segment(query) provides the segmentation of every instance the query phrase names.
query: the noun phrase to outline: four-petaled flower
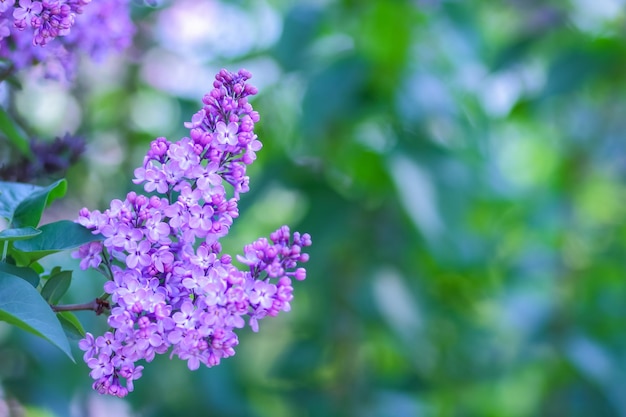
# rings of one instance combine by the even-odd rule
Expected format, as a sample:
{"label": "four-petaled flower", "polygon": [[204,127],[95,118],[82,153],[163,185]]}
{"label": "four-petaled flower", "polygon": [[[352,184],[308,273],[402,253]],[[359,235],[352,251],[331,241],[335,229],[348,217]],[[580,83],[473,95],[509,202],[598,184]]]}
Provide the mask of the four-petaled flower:
{"label": "four-petaled flower", "polygon": [[14,10],[13,17],[18,20],[30,20],[34,17],[38,16],[43,10],[43,6],[41,2],[36,0],[34,2],[30,0],[20,0],[19,3],[20,7]]}
{"label": "four-petaled flower", "polygon": [[218,122],[216,126],[216,136],[217,142],[221,144],[236,145],[238,140],[237,134],[238,130],[238,125],[233,122],[229,122],[227,126],[225,122]]}

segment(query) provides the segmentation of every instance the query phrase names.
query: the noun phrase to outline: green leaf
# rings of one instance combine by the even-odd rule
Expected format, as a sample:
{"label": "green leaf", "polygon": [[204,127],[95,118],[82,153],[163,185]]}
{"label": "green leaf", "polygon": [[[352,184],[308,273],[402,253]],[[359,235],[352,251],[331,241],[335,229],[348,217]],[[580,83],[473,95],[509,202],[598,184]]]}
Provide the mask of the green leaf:
{"label": "green leaf", "polygon": [[2,131],[8,139],[21,153],[31,159],[33,156],[28,139],[21,134],[14,123],[4,109],[0,107],[0,131]]}
{"label": "green leaf", "polygon": [[52,184],[47,187],[38,189],[32,194],[20,202],[15,211],[12,223],[16,227],[30,226],[37,227],[41,218],[44,209],[53,201],[64,196],[67,190],[67,180],[61,179]]}
{"label": "green leaf", "polygon": [[67,291],[71,283],[72,275],[72,271],[62,271],[50,277],[42,289],[41,292],[42,297],[50,304],[54,305],[58,303],[62,297]]}
{"label": "green leaf", "polygon": [[[367,62],[357,55],[350,55],[338,59],[322,71],[311,77],[308,87],[302,100],[302,111],[309,116],[301,120],[301,131],[308,138],[318,137],[322,134],[332,132],[340,121],[352,118],[356,116],[354,112],[362,98],[366,80],[370,73],[371,68]],[[327,99],[332,96],[332,100]]]}
{"label": "green leaf", "polygon": [[6,229],[0,232],[0,241],[11,241],[28,239],[35,236],[40,235],[41,231],[29,226],[29,227],[20,228],[16,228]]}
{"label": "green leaf", "polygon": [[0,215],[11,222],[14,216],[14,213],[20,203],[37,190],[41,188],[31,184],[27,184],[11,182],[0,182]]}
{"label": "green leaf", "polygon": [[55,275],[60,272],[61,272],[61,268],[60,266],[56,266],[54,267],[53,267],[50,273],[50,276]]}
{"label": "green leaf", "polygon": [[[385,77],[381,77],[383,82],[386,79],[397,84],[399,75],[403,72],[405,63],[409,55],[413,39],[414,28],[420,19],[418,9],[407,3],[401,4],[384,0],[369,3],[365,8],[364,13],[360,15],[358,32],[359,36],[355,40],[358,50],[380,70],[385,72]],[[394,30],[388,30],[391,26]]]}
{"label": "green leaf", "polygon": [[67,187],[66,180],[62,179],[46,187],[42,187],[28,184],[9,182],[0,182],[0,215],[8,220],[13,228],[28,227],[37,227],[44,209],[55,199],[61,197],[65,194]]}
{"label": "green leaf", "polygon": [[67,311],[57,313],[57,317],[59,320],[67,336],[76,339],[82,339],[85,335],[85,331],[82,325],[76,316],[71,311]]}
{"label": "green leaf", "polygon": [[87,229],[81,225],[67,220],[63,220],[40,226],[41,234],[29,240],[18,241],[13,244],[14,254],[14,258],[21,264],[28,264],[50,254],[69,249],[73,249],[86,243],[102,239],[101,235],[94,235]]}
{"label": "green leaf", "polygon": [[0,272],[0,319],[47,340],[59,348],[73,361],[69,343],[58,319],[50,307],[36,290],[24,280],[14,275],[4,272]]}
{"label": "green leaf", "polygon": [[39,274],[31,268],[27,267],[20,267],[4,262],[0,262],[0,272],[5,272],[12,275],[19,277],[25,280],[31,284],[35,289],[38,285],[40,280]]}
{"label": "green leaf", "polygon": [[274,47],[274,57],[281,66],[287,71],[291,71],[307,67],[307,63],[309,62],[310,46],[315,40],[315,35],[319,28],[321,21],[322,15],[321,11],[318,7],[306,5],[298,5],[293,7],[285,17],[283,24],[282,35]]}

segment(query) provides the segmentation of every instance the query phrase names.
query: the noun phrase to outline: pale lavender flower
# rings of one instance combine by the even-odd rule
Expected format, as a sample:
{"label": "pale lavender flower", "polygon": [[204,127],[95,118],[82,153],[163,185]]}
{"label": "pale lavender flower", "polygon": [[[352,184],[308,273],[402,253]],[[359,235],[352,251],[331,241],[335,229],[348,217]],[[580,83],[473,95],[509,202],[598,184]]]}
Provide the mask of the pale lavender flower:
{"label": "pale lavender flower", "polygon": [[[33,2],[30,0],[19,0],[19,7],[15,9],[13,13],[13,17],[18,21],[27,21],[23,24],[25,25],[31,22],[33,18],[38,16],[43,10],[43,6],[41,2],[37,0]],[[15,26],[19,26],[17,22]]]}
{"label": "pale lavender flower", "polygon": [[138,266],[143,267],[150,265],[151,259],[149,252],[151,248],[150,242],[144,240],[138,243],[131,241],[128,246],[128,255],[126,258],[126,265],[130,268],[134,268]]}
{"label": "pale lavender flower", "polygon": [[277,291],[277,289],[275,285],[265,281],[258,280],[254,282],[253,288],[250,292],[250,302],[253,304],[257,304],[263,308],[268,309],[273,306],[273,298]]}
{"label": "pale lavender flower", "polygon": [[81,247],[76,251],[71,254],[75,258],[80,258],[80,268],[84,270],[91,268],[98,268],[102,261],[102,243],[95,241],[87,244]]}
{"label": "pale lavender flower", "polygon": [[78,346],[81,350],[85,351],[83,358],[87,362],[89,358],[93,357],[97,352],[98,348],[95,344],[95,339],[91,333],[87,332],[84,338],[79,341]]}
{"label": "pale lavender flower", "polygon": [[96,337],[95,344],[99,350],[99,352],[103,353],[109,356],[111,355],[121,347],[121,344],[119,340],[116,340],[114,334],[110,332],[106,332],[104,335]]}
{"label": "pale lavender flower", "polygon": [[238,140],[237,136],[238,128],[238,124],[233,122],[228,123],[228,125],[221,121],[216,124],[216,139],[219,144],[237,145]]}
{"label": "pale lavender flower", "polygon": [[93,357],[88,360],[87,364],[92,370],[89,375],[94,379],[99,379],[104,376],[108,376],[113,374],[114,369],[110,356],[105,353],[100,353],[97,357]]}

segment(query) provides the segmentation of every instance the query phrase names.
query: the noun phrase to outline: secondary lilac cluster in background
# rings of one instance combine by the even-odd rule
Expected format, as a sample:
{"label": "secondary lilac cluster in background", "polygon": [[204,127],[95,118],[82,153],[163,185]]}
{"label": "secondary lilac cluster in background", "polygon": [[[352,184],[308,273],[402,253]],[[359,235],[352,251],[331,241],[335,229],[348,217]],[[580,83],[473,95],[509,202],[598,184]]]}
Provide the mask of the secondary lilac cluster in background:
{"label": "secondary lilac cluster in background", "polygon": [[81,259],[81,268],[98,268],[112,277],[103,287],[113,303],[108,323],[112,329],[97,338],[89,333],[79,343],[94,380],[93,388],[102,393],[123,397],[133,390],[133,381],[141,376],[143,366],[136,363],[141,360],[151,361],[156,355],[166,353],[186,361],[189,369],[194,370],[203,364],[209,367],[218,365],[221,359],[234,355],[238,339],[233,329],[245,327],[246,319],[253,331],[258,331],[258,320],[289,310],[293,294],[292,279],[304,280],[307,272],[297,264],[308,261],[308,255],[301,250],[312,243],[309,234],[291,233],[285,225],[270,235],[270,239],[261,238],[244,248],[244,255],[236,257],[245,267],[243,271],[233,265],[231,256],[222,253],[219,239],[227,235],[234,218],[238,217],[238,201],[241,193],[248,191],[249,180],[245,167],[253,162],[261,145],[253,130],[259,117],[246,98],[258,91],[246,82],[251,76],[245,69],[233,74],[222,69],[216,77],[213,90],[203,98],[204,107],[185,126],[191,130],[189,136],[173,143],[162,137],[153,141],[142,166],[135,171],[135,183],[142,184],[149,196],[129,193],[124,201],[114,200],[105,212],[82,209],[78,221],[104,238],[103,242],[93,242],[80,248],[75,255]]}
{"label": "secondary lilac cluster in background", "polygon": [[41,63],[46,76],[59,79],[68,79],[73,76],[79,52],[87,54],[98,60],[111,51],[121,51],[130,45],[135,28],[130,18],[130,9],[129,0],[5,0],[0,2],[0,56],[8,60],[12,66],[11,70],[17,70]]}

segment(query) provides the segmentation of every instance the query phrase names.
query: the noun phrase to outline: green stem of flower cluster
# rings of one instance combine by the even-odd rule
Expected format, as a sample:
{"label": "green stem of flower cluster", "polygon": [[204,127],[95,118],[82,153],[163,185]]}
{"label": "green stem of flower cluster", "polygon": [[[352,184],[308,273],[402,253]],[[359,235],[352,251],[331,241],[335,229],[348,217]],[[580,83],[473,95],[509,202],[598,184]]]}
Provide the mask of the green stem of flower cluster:
{"label": "green stem of flower cluster", "polygon": [[102,264],[106,266],[106,271],[102,270],[103,269],[98,268],[98,271],[102,273],[107,279],[108,280],[113,280],[113,273],[111,267],[111,263],[109,258],[107,255],[107,251],[103,247],[102,252],[102,256],[103,260]]}

